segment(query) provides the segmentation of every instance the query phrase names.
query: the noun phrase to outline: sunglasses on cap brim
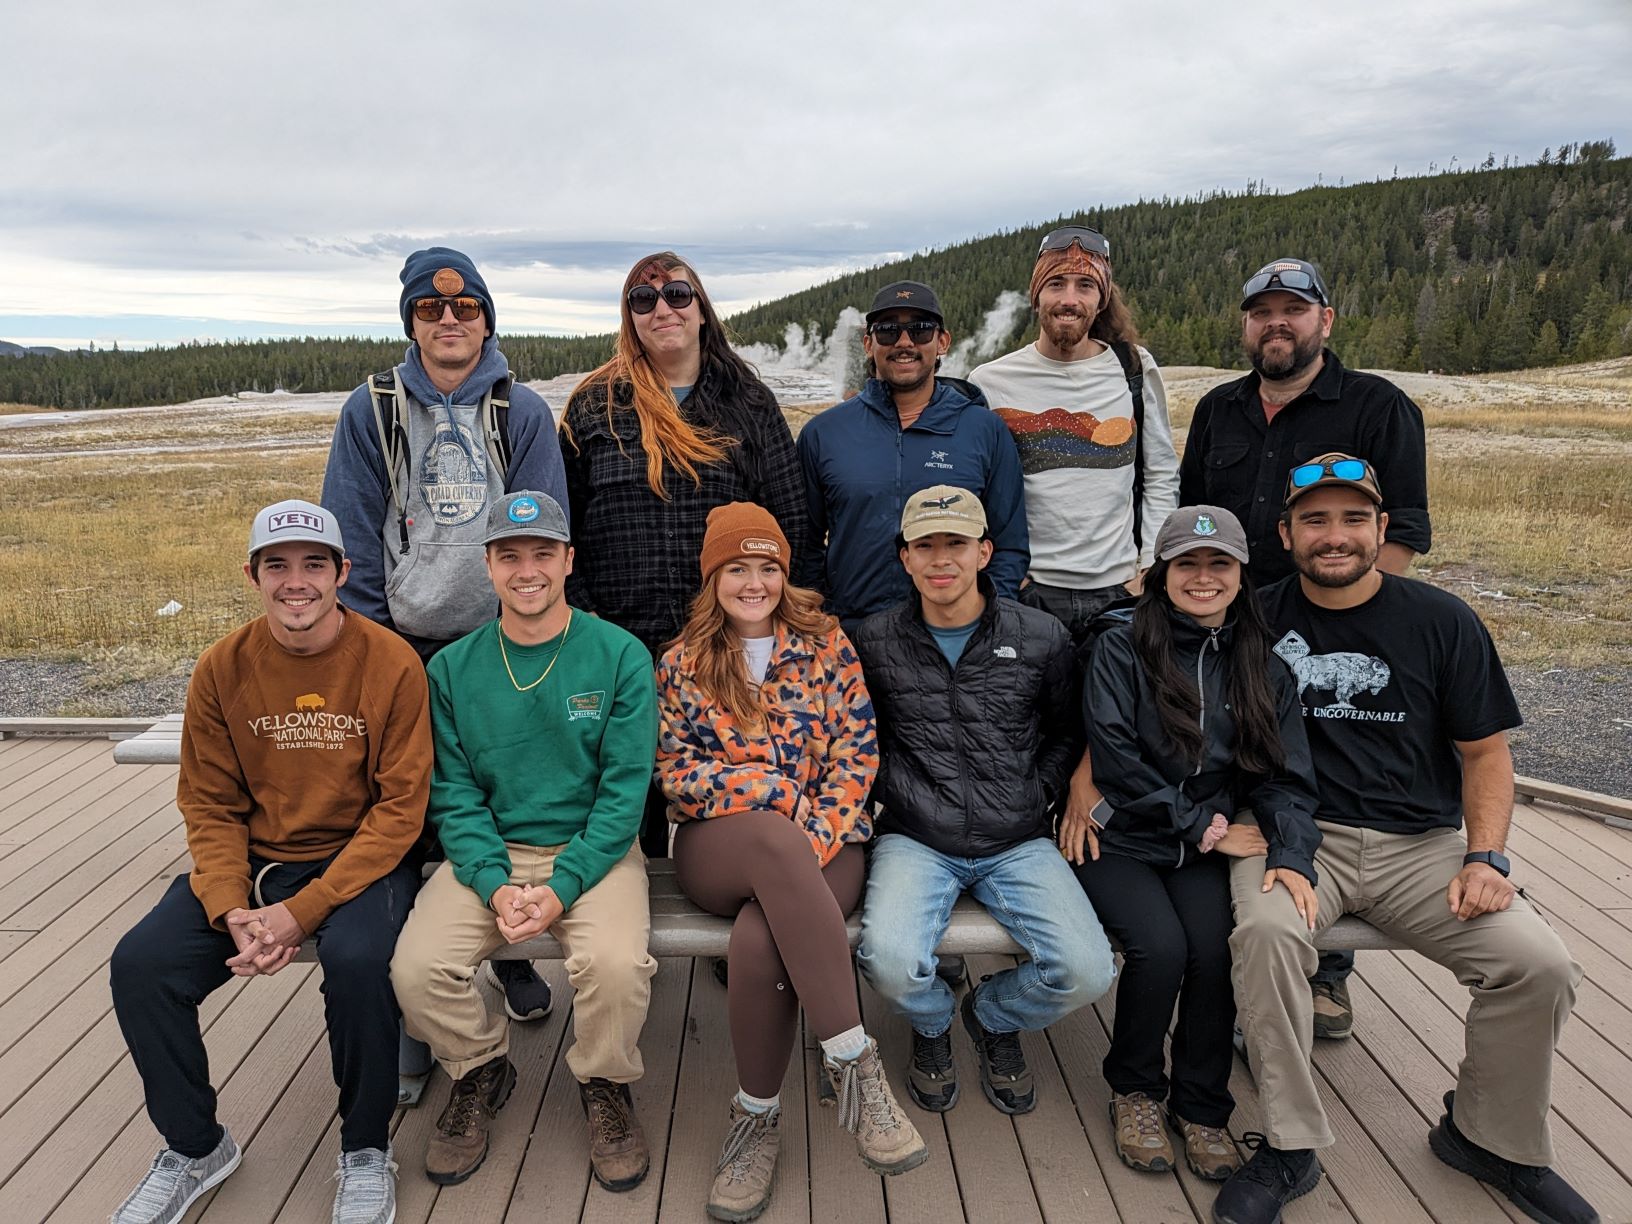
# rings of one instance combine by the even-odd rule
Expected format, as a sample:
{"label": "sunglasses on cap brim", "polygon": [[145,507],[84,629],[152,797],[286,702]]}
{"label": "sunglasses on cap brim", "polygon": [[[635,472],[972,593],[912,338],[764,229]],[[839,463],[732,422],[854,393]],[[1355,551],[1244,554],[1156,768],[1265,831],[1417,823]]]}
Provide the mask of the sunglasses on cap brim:
{"label": "sunglasses on cap brim", "polygon": [[1318,483],[1328,475],[1338,480],[1356,482],[1369,480],[1375,485],[1375,476],[1368,462],[1357,459],[1343,459],[1324,463],[1307,463],[1294,468],[1290,474],[1290,483],[1293,489],[1304,489]]}
{"label": "sunglasses on cap brim", "polygon": [[1050,251],[1064,251],[1074,244],[1081,246],[1085,252],[1096,253],[1108,260],[1110,256],[1110,245],[1108,239],[1098,231],[1089,227],[1072,225],[1059,228],[1044,236],[1038,250],[1038,256]]}
{"label": "sunglasses on cap brim", "polygon": [[1247,301],[1259,294],[1272,289],[1280,289],[1313,293],[1323,307],[1329,305],[1325,292],[1313,275],[1305,271],[1293,269],[1280,271],[1262,272],[1249,279],[1243,289],[1243,301]]}
{"label": "sunglasses on cap brim", "polygon": [[693,286],[684,280],[675,280],[664,283],[661,288],[648,284],[637,285],[630,289],[627,295],[628,304],[632,313],[638,315],[650,314],[655,310],[660,297],[673,310],[682,310],[691,305],[696,295]]}
{"label": "sunglasses on cap brim", "polygon": [[430,323],[440,322],[446,308],[451,307],[456,320],[460,322],[472,322],[483,314],[482,301],[473,297],[458,297],[454,298],[425,298],[414,300],[413,313],[417,320]]}

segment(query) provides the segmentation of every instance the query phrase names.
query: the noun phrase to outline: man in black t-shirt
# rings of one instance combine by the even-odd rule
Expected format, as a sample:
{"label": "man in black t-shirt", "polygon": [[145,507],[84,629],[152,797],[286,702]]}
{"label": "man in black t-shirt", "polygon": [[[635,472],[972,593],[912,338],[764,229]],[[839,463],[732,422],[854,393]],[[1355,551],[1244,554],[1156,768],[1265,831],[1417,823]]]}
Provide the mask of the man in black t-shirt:
{"label": "man in black t-shirt", "polygon": [[1261,1085],[1267,1143],[1226,1183],[1214,1207],[1214,1219],[1239,1224],[1277,1222],[1283,1204],[1315,1187],[1322,1171],[1314,1150],[1334,1143],[1310,1068],[1311,1000],[1303,981],[1315,967],[1314,933],[1351,911],[1453,970],[1473,995],[1457,1089],[1445,1095],[1446,1114],[1429,1135],[1429,1146],[1444,1163],[1496,1186],[1535,1220],[1592,1221],[1599,1217],[1555,1171],[1547,1122],[1553,1048],[1572,1007],[1581,972],[1559,938],[1509,882],[1504,848],[1513,802],[1512,762],[1505,734],[1521,720],[1491,638],[1474,612],[1452,595],[1376,568],[1388,518],[1371,464],[1342,454],[1292,469],[1279,530],[1299,572],[1262,593],[1275,647],[1297,679],[1321,795],[1317,818],[1324,840],[1316,855],[1318,912],[1309,923],[1262,891],[1263,860],[1236,860],[1231,879],[1237,922],[1231,941],[1234,983],[1253,1073]]}

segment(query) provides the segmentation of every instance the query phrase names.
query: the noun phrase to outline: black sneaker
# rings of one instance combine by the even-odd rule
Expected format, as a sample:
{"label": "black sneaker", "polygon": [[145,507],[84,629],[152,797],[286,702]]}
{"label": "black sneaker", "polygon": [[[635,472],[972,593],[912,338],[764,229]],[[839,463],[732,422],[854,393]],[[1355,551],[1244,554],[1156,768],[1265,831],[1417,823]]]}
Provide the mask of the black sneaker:
{"label": "black sneaker", "polygon": [[908,1094],[919,1107],[932,1112],[947,1112],[957,1103],[959,1092],[951,1046],[951,1038],[949,1029],[938,1036],[929,1037],[912,1030],[912,1056],[907,1078]]}
{"label": "black sneaker", "polygon": [[493,960],[485,963],[485,971],[490,981],[504,993],[506,1014],[513,1020],[520,1022],[541,1020],[549,1014],[553,1005],[552,994],[548,985],[537,973],[530,962],[525,960]]}
{"label": "black sneaker", "polygon": [[1496,1188],[1531,1219],[1549,1224],[1597,1224],[1601,1216],[1551,1167],[1523,1165],[1504,1159],[1476,1144],[1457,1128],[1453,1119],[1454,1092],[1446,1092],[1444,1098],[1446,1114],[1429,1133],[1429,1145],[1434,1154],[1447,1165]]}
{"label": "black sneaker", "polygon": [[976,1017],[975,1006],[978,988],[965,993],[961,1006],[962,1019],[979,1055],[982,1091],[993,1106],[1008,1114],[1028,1113],[1035,1107],[1035,1090],[1017,1032],[990,1032],[984,1029]]}
{"label": "black sneaker", "polygon": [[1225,1182],[1213,1204],[1211,1217],[1216,1224],[1277,1224],[1282,1218],[1282,1209],[1288,1202],[1309,1192],[1319,1183],[1323,1169],[1312,1150],[1283,1151],[1270,1145],[1265,1135],[1249,1131],[1241,1139],[1255,1154]]}

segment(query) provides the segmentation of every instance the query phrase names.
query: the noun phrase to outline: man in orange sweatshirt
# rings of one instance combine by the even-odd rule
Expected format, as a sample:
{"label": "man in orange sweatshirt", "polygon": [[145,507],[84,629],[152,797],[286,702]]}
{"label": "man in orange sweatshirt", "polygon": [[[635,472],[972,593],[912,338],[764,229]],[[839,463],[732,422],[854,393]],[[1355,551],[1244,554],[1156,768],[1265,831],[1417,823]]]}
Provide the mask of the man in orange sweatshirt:
{"label": "man in orange sweatshirt", "polygon": [[414,651],[394,633],[340,607],[336,598],[349,570],[339,529],[329,511],[304,501],[285,501],[259,511],[251,531],[246,574],[266,613],[211,646],[195,665],[186,702],[178,799],[195,865],[121,941],[110,961],[114,1010],[143,1082],[148,1113],[167,1145],[113,1219],[121,1224],[179,1220],[191,1202],[234,1170],[242,1154],[217,1117],[197,1011],[202,1000],[232,977],[276,974],[309,938],[316,943],[342,1127],[335,1221],[387,1221],[394,1211],[395,1189],[387,1131],[397,1095],[397,1011],[388,971],[392,951],[414,895],[413,871],[402,860],[421,832],[430,785],[432,753],[425,675]]}

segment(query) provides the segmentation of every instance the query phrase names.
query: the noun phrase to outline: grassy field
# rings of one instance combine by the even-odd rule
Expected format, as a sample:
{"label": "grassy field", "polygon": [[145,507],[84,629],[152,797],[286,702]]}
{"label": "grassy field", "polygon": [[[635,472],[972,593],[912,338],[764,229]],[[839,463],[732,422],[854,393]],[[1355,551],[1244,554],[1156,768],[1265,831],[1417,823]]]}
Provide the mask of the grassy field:
{"label": "grassy field", "polygon": [[[87,661],[106,685],[184,671],[201,648],[259,610],[239,571],[249,519],[258,507],[288,496],[316,497],[333,415],[296,402],[283,418],[180,410],[0,432],[0,481],[7,492],[0,518],[0,658],[25,656]],[[1408,376],[1430,428],[1430,491],[1436,544],[1418,572],[1469,600],[1491,624],[1508,661],[1536,666],[1632,664],[1632,374],[1615,369],[1584,374],[1556,370],[1478,380]],[[1171,380],[1174,426],[1186,426],[1196,399],[1223,374],[1201,371]],[[793,407],[788,414],[796,430],[812,410]],[[165,453],[110,453],[157,443]],[[155,614],[172,599],[183,606],[173,617]]]}

